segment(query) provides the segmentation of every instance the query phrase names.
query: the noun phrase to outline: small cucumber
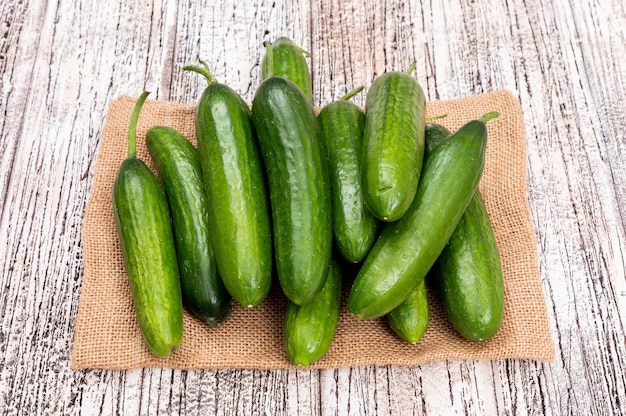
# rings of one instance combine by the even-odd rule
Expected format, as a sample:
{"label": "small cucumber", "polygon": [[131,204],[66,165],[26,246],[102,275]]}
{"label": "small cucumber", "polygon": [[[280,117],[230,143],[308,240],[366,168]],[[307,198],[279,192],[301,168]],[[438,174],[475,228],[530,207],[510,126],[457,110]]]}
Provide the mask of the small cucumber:
{"label": "small cucumber", "polygon": [[465,338],[471,341],[483,341],[492,337],[500,327],[504,312],[504,284],[499,254],[493,231],[482,196],[478,191],[472,199],[449,241],[430,273],[441,299],[448,318],[456,330]]}
{"label": "small cucumber", "polygon": [[261,64],[261,78],[264,80],[272,76],[281,76],[290,80],[299,87],[310,102],[312,102],[312,87],[311,74],[307,63],[306,58],[311,57],[309,53],[297,45],[290,39],[286,37],[279,37],[272,43],[265,40],[266,53]]}
{"label": "small cucumber", "polygon": [[[470,341],[483,341],[492,337],[500,327],[504,311],[504,283],[499,252],[490,219],[481,192],[477,190],[449,240],[429,274],[441,299],[448,318],[457,332]],[[426,148],[429,152],[445,139],[443,127],[436,125],[431,125],[426,127]]]}
{"label": "small cucumber", "polygon": [[429,317],[427,290],[424,278],[418,284],[417,288],[412,291],[405,301],[391,311],[387,316],[387,320],[390,327],[400,338],[410,343],[417,343],[423,336],[427,329]]}
{"label": "small cucumber", "polygon": [[273,265],[270,220],[262,163],[250,119],[250,109],[240,96],[228,86],[216,82],[207,65],[201,61],[202,66],[187,66],[182,69],[198,72],[206,77],[208,84],[199,101],[196,114],[196,132],[201,165],[208,199],[208,215],[210,232],[219,272],[228,291],[238,303],[246,307],[254,307],[264,300],[271,287]]}
{"label": "small cucumber", "polygon": [[478,185],[484,165],[487,134],[485,123],[489,118],[468,122],[429,154],[425,162],[416,196],[410,208],[402,219],[385,227],[368,255],[353,284],[348,303],[348,309],[359,319],[370,319],[385,315],[404,301],[408,295],[427,274],[446,244],[464,212]]}
{"label": "small cucumber", "polygon": [[360,87],[352,91],[340,100],[329,104],[321,110],[318,116],[322,140],[326,151],[330,181],[334,238],[339,252],[346,260],[356,263],[361,261],[369,251],[375,240],[378,227],[378,221],[370,212],[365,203],[360,178],[360,164],[365,116],[363,112],[359,107],[348,100],[364,88]]}
{"label": "small cucumber", "polygon": [[339,317],[341,298],[342,277],[340,267],[337,261],[332,260],[323,289],[312,301],[305,305],[300,306],[286,300],[284,331],[284,343],[287,356],[294,364],[308,366],[323,357],[327,352],[332,342]]}
{"label": "small cucumber", "polygon": [[171,351],[180,345],[183,335],[183,317],[181,291],[175,245],[170,222],[170,215],[165,194],[158,179],[144,163],[136,157],[136,126],[142,106],[149,92],[144,92],[138,99],[131,117],[128,135],[128,155],[119,168],[113,188],[113,208],[124,264],[129,280],[134,304],[141,332],[148,349],[158,357],[167,357]]}
{"label": "small cucumber", "polygon": [[296,85],[284,77],[270,77],[261,83],[255,94],[252,106],[252,118],[256,129],[268,179],[271,206],[276,266],[281,286],[288,299],[300,306],[312,301],[323,287],[328,271],[332,247],[332,224],[330,194],[328,174],[320,142],[317,121],[312,105]]}
{"label": "small cucumber", "polygon": [[430,122],[425,124],[425,157],[439,144],[441,143],[451,135],[451,132],[445,126],[435,123]]}
{"label": "small cucumber", "polygon": [[214,328],[226,319],[230,311],[230,297],[218,273],[214,252],[210,240],[207,208],[208,204],[204,189],[199,155],[196,149],[186,137],[170,127],[162,126],[154,126],[146,133],[146,145],[163,183],[169,206],[172,219],[184,306],[197,317]]}
{"label": "small cucumber", "polygon": [[400,219],[406,212],[414,199],[422,167],[424,147],[425,97],[420,85],[410,74],[415,66],[415,61],[406,73],[400,72],[389,72],[378,77],[369,89],[366,100],[366,117],[363,144],[362,167],[362,180],[366,203],[374,215],[384,221],[391,222]]}

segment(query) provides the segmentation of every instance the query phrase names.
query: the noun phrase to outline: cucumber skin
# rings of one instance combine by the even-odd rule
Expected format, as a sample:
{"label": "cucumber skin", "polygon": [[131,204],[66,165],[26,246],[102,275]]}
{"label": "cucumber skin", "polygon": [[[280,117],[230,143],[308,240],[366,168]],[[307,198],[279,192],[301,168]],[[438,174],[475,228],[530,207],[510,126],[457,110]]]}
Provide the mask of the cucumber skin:
{"label": "cucumber skin", "polygon": [[418,184],[422,166],[424,149],[425,97],[421,87],[417,81],[407,73],[397,72],[389,72],[378,77],[369,89],[366,100],[366,118],[363,145],[362,168],[362,180],[366,202],[369,208],[376,217],[384,221],[391,222],[398,220],[405,214],[414,198]]}
{"label": "cucumber skin", "polygon": [[413,344],[417,343],[423,336],[427,329],[429,317],[427,291],[425,279],[422,279],[414,290],[409,295],[405,301],[391,311],[387,316],[388,324],[397,336],[406,341]]}
{"label": "cucumber skin", "polygon": [[331,263],[324,287],[316,297],[306,305],[300,306],[286,300],[285,312],[284,337],[285,351],[291,362],[298,365],[307,366],[322,358],[327,352],[332,342],[338,321],[341,302],[342,277],[339,265],[334,259]]}
{"label": "cucumber skin", "polygon": [[283,77],[270,77],[260,85],[253,100],[252,114],[268,179],[271,206],[276,267],[283,292],[293,302],[300,305],[310,302],[323,287],[330,262],[332,246],[332,218],[328,174],[320,142],[317,121],[312,105],[296,85]]}
{"label": "cucumber skin", "polygon": [[134,304],[141,332],[148,349],[157,357],[167,357],[172,350],[180,345],[183,335],[183,320],[181,292],[174,240],[170,223],[170,216],[165,194],[157,178],[141,160],[133,157],[125,159],[117,174],[113,189],[113,209],[126,271],[128,275]]}
{"label": "cucumber skin", "polygon": [[409,294],[425,276],[440,254],[457,225],[478,185],[484,165],[486,142],[486,128],[483,122],[476,120],[465,125],[428,155],[423,169],[417,194],[410,208],[402,219],[392,224],[387,224],[366,259],[353,284],[348,302],[348,309],[359,319],[372,319],[386,314],[403,302]]}
{"label": "cucumber skin", "polygon": [[256,306],[266,297],[271,287],[273,266],[270,218],[262,163],[251,123],[249,107],[238,94],[225,84],[210,84],[204,91],[197,106],[196,127],[198,147],[208,202],[208,209],[211,238],[220,274],[228,291],[238,303],[246,307]]}
{"label": "cucumber skin", "polygon": [[278,37],[271,45],[273,68],[268,65],[267,53],[262,60],[261,67],[261,79],[264,80],[272,76],[281,76],[290,80],[299,87],[310,102],[312,102],[312,85],[311,74],[306,60],[301,49],[290,39],[286,37]]}
{"label": "cucumber skin", "polygon": [[340,100],[327,105],[319,113],[318,118],[322,139],[326,152],[330,182],[333,224],[333,231],[337,247],[342,257],[351,262],[356,263],[362,261],[371,248],[376,238],[378,227],[378,221],[370,212],[365,203],[360,178],[360,157],[361,153],[365,118],[363,111],[356,105],[348,101]]}
{"label": "cucumber skin", "polygon": [[207,198],[205,194],[199,155],[195,147],[181,134],[172,128],[164,126],[154,126],[146,133],[146,145],[163,183],[172,219],[180,277],[183,305],[198,318],[214,327],[222,323],[230,313],[230,295],[227,291],[218,272],[214,253],[210,240],[207,206]]}
{"label": "cucumber skin", "polygon": [[[483,341],[492,337],[500,327],[504,312],[504,282],[500,256],[492,226],[482,195],[478,189],[474,195],[450,239],[429,274],[441,299],[448,318],[457,332],[470,341]],[[426,151],[429,152],[446,139],[451,133],[444,127],[434,123],[426,125]]]}

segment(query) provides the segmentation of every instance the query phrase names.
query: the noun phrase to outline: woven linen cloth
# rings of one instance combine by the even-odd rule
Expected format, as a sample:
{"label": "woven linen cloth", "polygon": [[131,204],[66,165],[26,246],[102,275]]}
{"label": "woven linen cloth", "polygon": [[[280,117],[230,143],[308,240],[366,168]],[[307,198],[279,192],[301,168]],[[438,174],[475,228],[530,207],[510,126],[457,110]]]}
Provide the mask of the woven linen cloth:
{"label": "woven linen cloth", "polygon": [[[325,356],[308,368],[338,368],[365,365],[414,365],[444,359],[485,360],[513,358],[546,361],[554,360],[554,350],[538,268],[537,244],[527,198],[527,168],[526,139],[522,111],[518,100],[509,91],[501,90],[447,101],[432,101],[427,104],[427,117],[448,114],[436,121],[454,131],[467,122],[491,111],[498,111],[501,116],[488,122],[488,140],[485,166],[480,186],[492,223],[500,253],[505,283],[505,314],[500,329],[492,339],[481,343],[469,342],[459,336],[448,321],[436,295],[429,295],[430,318],[427,331],[419,343],[412,345],[395,337],[383,318],[361,322],[347,312],[346,301],[355,270],[345,270],[343,303],[333,343]],[[154,367],[182,369],[266,369],[295,368],[286,357],[283,344],[283,322],[284,300],[280,287],[276,282],[268,297],[255,309],[245,309],[233,301],[233,312],[227,321],[218,328],[212,328],[185,312],[183,342],[166,360],[152,355],[145,346],[136,319],[127,276],[124,269],[112,208],[112,188],[119,167],[126,156],[128,123],[135,103],[135,98],[122,96],[111,103],[102,135],[93,187],[86,209],[82,232],[84,247],[84,273],[73,346],[72,369],[124,369]],[[137,156],[156,172],[145,145],[145,133],[153,125],[167,125],[179,131],[195,144],[195,105],[147,100],[143,108],[138,125]]]}

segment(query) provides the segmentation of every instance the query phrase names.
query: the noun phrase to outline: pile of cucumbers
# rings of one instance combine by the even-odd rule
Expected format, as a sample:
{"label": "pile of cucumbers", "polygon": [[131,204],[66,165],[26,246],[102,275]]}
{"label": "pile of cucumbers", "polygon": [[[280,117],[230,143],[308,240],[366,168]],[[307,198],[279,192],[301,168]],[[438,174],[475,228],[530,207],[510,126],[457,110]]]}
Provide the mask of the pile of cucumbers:
{"label": "pile of cucumbers", "polygon": [[[311,77],[306,58],[309,54],[286,37],[265,43],[266,50],[261,66],[262,79],[250,107],[232,88],[217,81],[204,62],[182,68],[202,75],[208,83],[199,100],[196,115],[197,148],[188,139],[170,127],[154,126],[146,133],[146,144],[161,181],[136,155],[136,126],[147,91],[138,99],[129,124],[127,159],[121,164],[113,189],[113,207],[125,266],[142,335],[149,350],[158,357],[167,357],[183,339],[183,307],[213,328],[224,322],[232,311],[231,299],[250,309],[258,305],[267,297],[275,277],[285,297],[284,344],[286,355],[295,364],[306,366],[322,358],[330,348],[339,318],[343,288],[351,284],[346,308],[358,319],[386,318],[391,329],[402,339],[416,344],[426,331],[429,316],[427,287],[437,291],[452,325],[466,340],[483,341],[493,336],[501,323],[504,307],[504,289],[500,259],[491,223],[478,187],[484,164],[487,135],[485,124],[498,114],[491,112],[453,132],[425,119],[426,100],[421,87],[411,74],[415,62],[404,72],[388,72],[378,77],[369,88],[364,111],[348,100],[364,88],[360,87],[315,113],[312,98]],[[353,280],[345,279],[344,264],[356,264],[359,270]]]}

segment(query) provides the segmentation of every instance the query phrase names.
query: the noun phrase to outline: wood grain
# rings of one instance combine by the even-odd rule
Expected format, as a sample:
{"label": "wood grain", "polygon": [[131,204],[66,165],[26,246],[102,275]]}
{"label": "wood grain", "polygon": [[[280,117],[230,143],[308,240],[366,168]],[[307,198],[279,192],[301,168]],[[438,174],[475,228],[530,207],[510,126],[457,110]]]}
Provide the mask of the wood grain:
{"label": "wood grain", "polygon": [[[6,414],[396,414],[620,415],[626,412],[626,340],[624,335],[626,312],[626,71],[626,8],[619,0],[549,2],[544,0],[497,2],[423,0],[283,1],[221,2],[172,0],[100,2],[53,0],[38,2],[10,0],[0,3],[0,235],[0,413]],[[363,367],[316,371],[181,371],[146,369],[127,371],[70,371],[69,363],[83,272],[81,226],[85,206],[92,184],[101,133],[109,103],[119,95],[151,90],[153,98],[194,103],[204,87],[203,79],[181,71],[183,65],[205,58],[219,79],[229,84],[250,102],[260,79],[261,41],[286,34],[310,51],[315,103],[322,106],[358,85],[368,85],[385,70],[406,68],[413,58],[417,61],[416,75],[430,99],[448,99],[506,87],[520,98],[524,111],[528,141],[528,196],[538,239],[541,275],[558,358],[550,364],[515,360],[480,362],[436,362],[414,367]],[[364,93],[354,99],[362,105]]]}

